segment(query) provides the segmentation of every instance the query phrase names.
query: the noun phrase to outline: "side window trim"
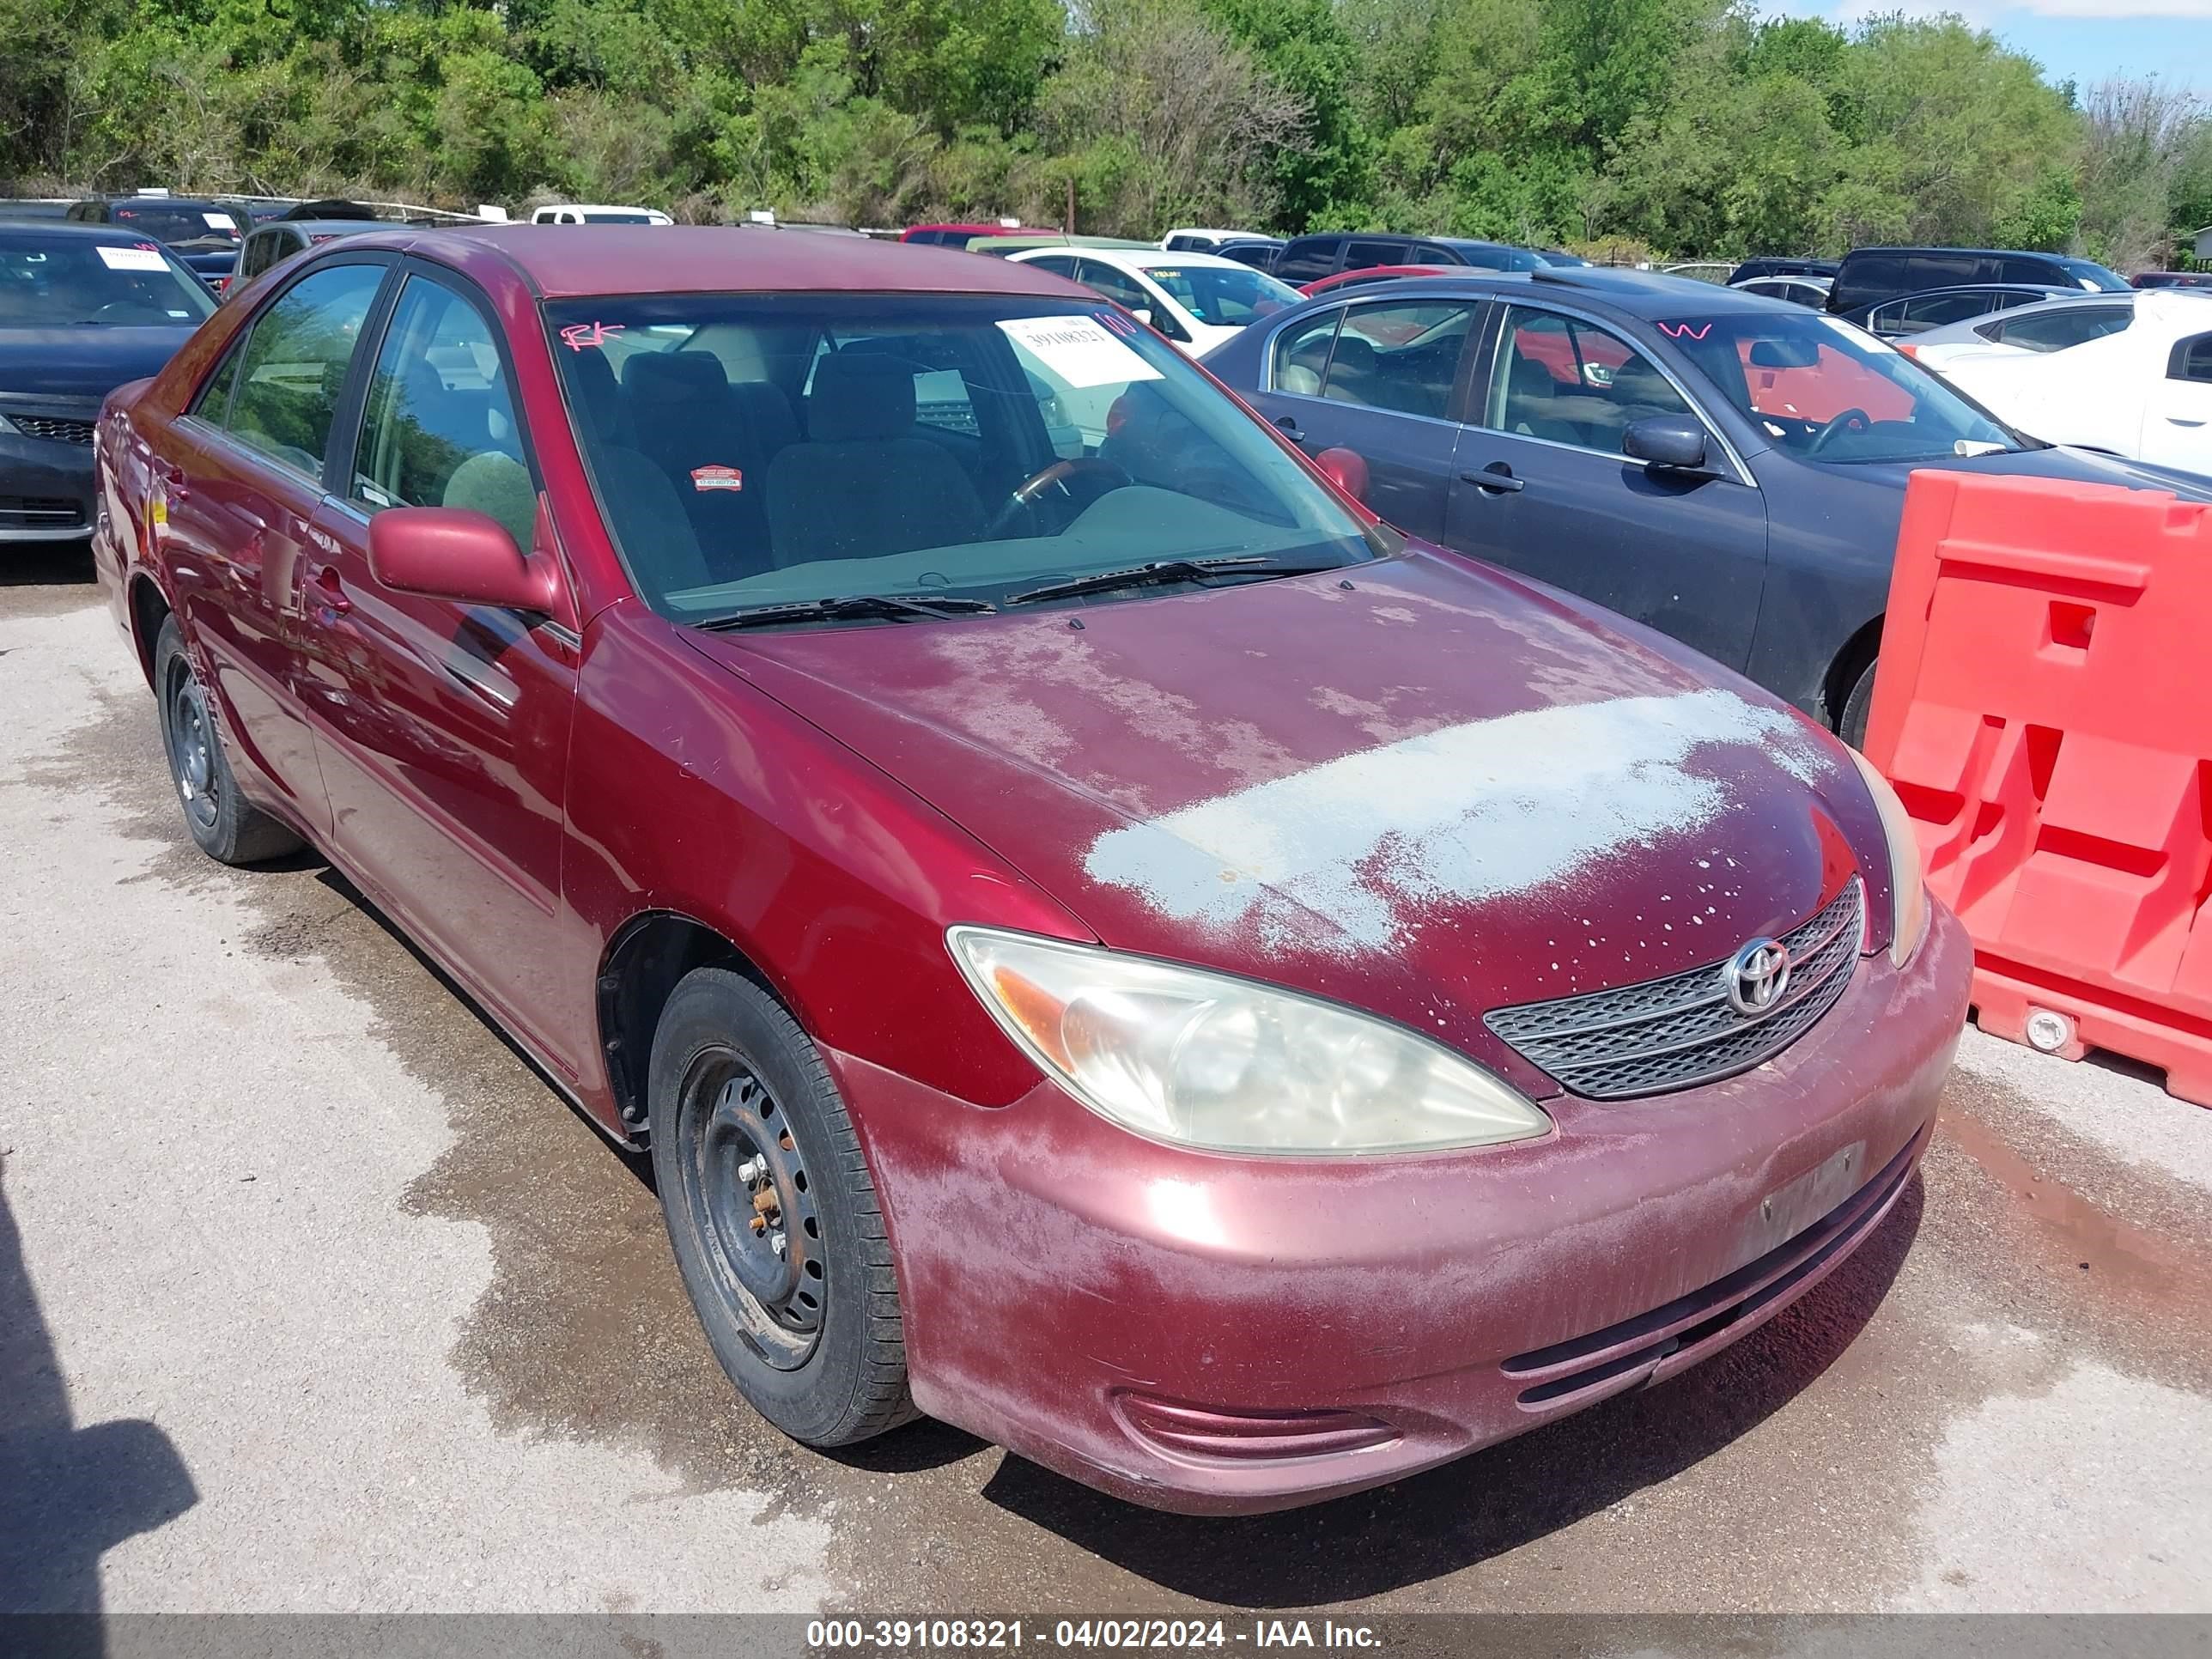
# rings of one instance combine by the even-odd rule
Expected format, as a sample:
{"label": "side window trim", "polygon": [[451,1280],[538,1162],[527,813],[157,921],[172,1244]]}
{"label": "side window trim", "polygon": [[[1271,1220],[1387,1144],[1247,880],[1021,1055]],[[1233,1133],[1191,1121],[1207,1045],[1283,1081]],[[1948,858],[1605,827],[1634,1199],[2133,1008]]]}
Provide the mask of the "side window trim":
{"label": "side window trim", "polygon": [[1494,325],[1485,353],[1484,374],[1479,384],[1480,404],[1471,390],[1467,420],[1460,423],[1471,430],[1602,458],[1641,468],[1647,465],[1638,459],[1614,452],[1527,434],[1502,433],[1486,423],[1487,394],[1504,349],[1504,327],[1514,308],[1540,312],[1609,334],[1659,372],[1729,461],[1734,481],[1756,491],[1760,487],[1733,442],[1677,372],[1640,343],[1622,333],[1618,325],[1556,304],[1531,302],[1516,296],[1493,303]]}
{"label": "side window trim", "polygon": [[[1291,325],[1279,325],[1268,337],[1265,357],[1266,390],[1272,395],[1296,398],[1317,403],[1323,402],[1328,373],[1334,361],[1335,347],[1349,304],[1338,304],[1328,312],[1332,323],[1328,352],[1322,361],[1315,392],[1308,393],[1286,390],[1276,384],[1276,353],[1284,336]],[[1318,320],[1320,313],[1309,313],[1296,319],[1300,325]]]}

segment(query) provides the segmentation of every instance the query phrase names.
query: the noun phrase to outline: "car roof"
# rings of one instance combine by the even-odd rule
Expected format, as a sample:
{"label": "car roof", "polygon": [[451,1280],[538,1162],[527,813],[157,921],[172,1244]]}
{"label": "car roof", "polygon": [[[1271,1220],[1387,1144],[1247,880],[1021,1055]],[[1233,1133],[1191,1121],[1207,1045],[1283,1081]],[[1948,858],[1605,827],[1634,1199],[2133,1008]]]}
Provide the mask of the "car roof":
{"label": "car roof", "polygon": [[702,292],[852,292],[980,293],[1067,297],[1083,291],[1050,273],[953,249],[872,239],[810,235],[769,236],[740,227],[599,225],[583,234],[571,227],[489,224],[452,227],[385,227],[346,239],[349,252],[368,246],[416,252],[483,276],[488,267],[504,266],[547,298]]}
{"label": "car roof", "polygon": [[[1500,293],[1590,304],[1638,321],[1672,319],[1691,310],[1706,315],[1748,313],[1802,316],[1806,308],[1791,302],[1739,289],[1656,272],[1593,265],[1586,266],[1545,266],[1516,272],[1461,267],[1449,275],[1410,276],[1357,289],[1359,302],[1394,293],[1433,296],[1451,292]],[[1324,289],[1306,301],[1317,306],[1347,299],[1335,289]]]}
{"label": "car roof", "polygon": [[[1127,271],[1143,271],[1157,264],[1176,268],[1216,268],[1250,272],[1252,266],[1210,252],[1196,251],[1166,251],[1155,245],[1133,248],[1095,247],[1075,250],[1091,258]],[[1040,249],[1012,257],[1024,259],[1054,250]]]}
{"label": "car roof", "polygon": [[1940,246],[1869,245],[1851,249],[1845,258],[1850,258],[1863,254],[1954,255],[2035,258],[2062,264],[2074,256],[2029,250]]}
{"label": "car roof", "polygon": [[213,197],[189,196],[174,194],[150,195],[141,193],[124,193],[80,198],[81,201],[92,202],[111,206],[127,205],[161,207],[175,206],[194,210],[232,210],[238,204]]}
{"label": "car roof", "polygon": [[114,245],[134,245],[158,240],[146,232],[113,224],[39,219],[0,219],[0,237],[33,235],[44,238],[65,238]]}
{"label": "car roof", "polygon": [[2092,292],[2067,283],[1974,283],[1920,289],[1887,295],[1862,308],[1880,308],[1901,301],[1917,301],[1956,294],[2040,294],[2048,296],[2069,296],[2078,294],[2089,298]]}
{"label": "car roof", "polygon": [[315,233],[363,234],[393,228],[392,222],[356,218],[336,218],[332,219],[281,219],[264,222],[256,226],[249,234],[273,234],[292,230]]}

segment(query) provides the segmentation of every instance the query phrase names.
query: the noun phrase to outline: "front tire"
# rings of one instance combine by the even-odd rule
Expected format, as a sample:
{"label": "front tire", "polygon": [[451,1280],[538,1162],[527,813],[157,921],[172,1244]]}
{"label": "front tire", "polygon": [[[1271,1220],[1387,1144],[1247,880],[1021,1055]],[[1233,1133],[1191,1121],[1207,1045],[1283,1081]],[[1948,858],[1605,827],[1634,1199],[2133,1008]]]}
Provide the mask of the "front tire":
{"label": "front tire", "polygon": [[870,1438],[917,1416],[908,1395],[902,1322],[892,1257],[878,1198],[843,1102],[815,1046],[787,1012],[756,983],[734,972],[708,967],[687,975],[671,996],[655,1034],[647,1080],[653,1169],[674,1254],[688,1292],[720,1364],[748,1401],[790,1437],[812,1446],[836,1447]]}
{"label": "front tire", "polygon": [[1844,741],[1856,750],[1863,750],[1878,659],[1869,663],[1856,680],[1845,701],[1838,731]]}
{"label": "front tire", "polygon": [[303,844],[292,830],[243,799],[227,760],[213,707],[195,674],[174,617],[165,618],[155,645],[155,684],[165,753],[188,831],[203,853],[230,866],[256,864],[297,851]]}

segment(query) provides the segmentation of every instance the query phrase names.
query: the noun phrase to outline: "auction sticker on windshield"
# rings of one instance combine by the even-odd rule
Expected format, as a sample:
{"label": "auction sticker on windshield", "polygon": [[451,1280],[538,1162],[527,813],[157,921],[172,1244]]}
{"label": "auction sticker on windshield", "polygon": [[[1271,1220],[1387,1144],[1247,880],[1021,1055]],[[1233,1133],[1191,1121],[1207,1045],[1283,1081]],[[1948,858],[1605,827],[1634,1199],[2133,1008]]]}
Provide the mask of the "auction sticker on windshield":
{"label": "auction sticker on windshield", "polygon": [[1161,374],[1094,319],[1086,317],[1066,316],[1000,320],[996,325],[1017,345],[1037,359],[1072,389],[1158,379]]}
{"label": "auction sticker on windshield", "polygon": [[116,246],[101,245],[94,249],[103,263],[111,270],[162,272],[168,268],[158,251],[134,246]]}

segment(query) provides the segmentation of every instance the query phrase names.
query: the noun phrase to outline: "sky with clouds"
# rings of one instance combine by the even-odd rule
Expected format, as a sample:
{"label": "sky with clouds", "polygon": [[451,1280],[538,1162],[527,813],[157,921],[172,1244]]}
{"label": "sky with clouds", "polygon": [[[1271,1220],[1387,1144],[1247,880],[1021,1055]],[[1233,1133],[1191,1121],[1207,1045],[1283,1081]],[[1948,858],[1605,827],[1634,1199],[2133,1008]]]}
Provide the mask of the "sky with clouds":
{"label": "sky with clouds", "polygon": [[2171,85],[2185,86],[2212,100],[2212,0],[1775,0],[1769,11],[1816,15],[1846,24],[1865,15],[1903,10],[1911,15],[1958,14],[1975,27],[1992,30],[2015,48],[2037,59],[2053,82],[2072,77],[2085,87],[2113,74],[2136,76],[2156,73]]}

